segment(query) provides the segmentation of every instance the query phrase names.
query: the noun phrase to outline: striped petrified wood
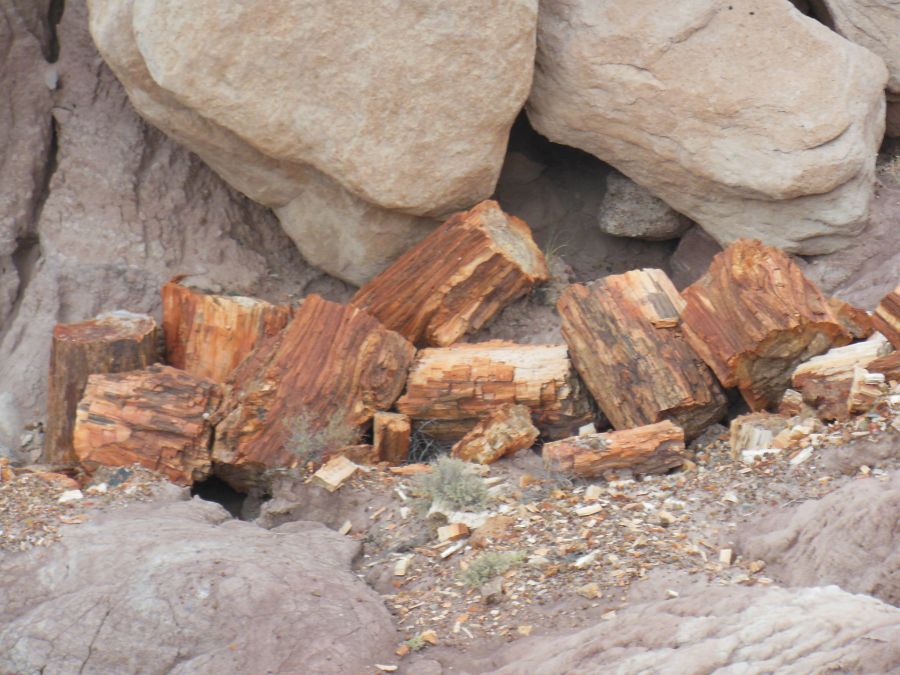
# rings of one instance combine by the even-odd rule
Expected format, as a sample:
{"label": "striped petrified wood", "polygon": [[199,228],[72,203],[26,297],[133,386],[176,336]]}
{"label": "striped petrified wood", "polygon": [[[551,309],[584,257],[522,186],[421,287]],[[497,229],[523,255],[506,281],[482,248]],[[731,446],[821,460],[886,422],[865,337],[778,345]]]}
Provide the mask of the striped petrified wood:
{"label": "striped petrified wood", "polygon": [[836,297],[832,297],[828,299],[828,305],[835,317],[849,335],[855,340],[865,339],[871,336],[874,331],[872,316],[866,311],[856,307]]}
{"label": "striped petrified wood", "polygon": [[644,269],[606,277],[586,286],[577,284],[567,287],[556,304],[562,319],[562,333],[568,344],[572,361],[600,408],[616,429],[625,429],[670,420],[681,427],[688,438],[696,437],[709,425],[721,419],[726,410],[726,397],[709,368],[683,338],[679,318],[685,302],[663,271],[655,269]]}
{"label": "striped petrified wood", "polygon": [[876,309],[872,317],[874,328],[884,334],[894,347],[896,349],[900,350],[900,286],[898,286],[883,298]]}
{"label": "striped petrified wood", "polygon": [[502,403],[524,404],[530,408],[536,426],[549,438],[561,438],[576,433],[580,426],[594,421],[594,413],[584,388],[568,357],[565,345],[530,345],[501,341],[484,342],[420,350],[410,372],[406,391],[396,406],[399,411],[410,416],[419,428],[435,439],[457,441]]}
{"label": "striped petrified wood", "polygon": [[181,277],[176,277],[162,287],[163,325],[168,363],[192,374],[223,383],[229,375],[263,338],[273,336],[286,326],[291,316],[290,306],[274,305],[262,300],[239,296],[216,295],[181,284]]}
{"label": "striped petrified wood", "polygon": [[585,478],[601,477],[604,472],[617,469],[629,469],[638,475],[664,473],[683,464],[685,451],[683,430],[667,420],[656,424],[605,433],[581,435],[545,444],[542,450],[544,464],[549,470]]}
{"label": "striped petrified wood", "polygon": [[206,478],[211,471],[210,446],[213,426],[217,420],[222,397],[221,389],[216,383],[161,364],[156,364],[147,369],[116,374],[93,375],[89,378],[83,400],[79,403],[74,433],[74,448],[80,462],[90,473],[100,466],[126,466],[136,463],[165,475],[173,482],[184,485]]}
{"label": "striped petrified wood", "polygon": [[72,436],[77,406],[83,395],[89,376],[93,374],[115,373],[144,368],[158,361],[158,334],[156,322],[150,316],[121,311],[100,315],[94,319],[72,324],[60,324],[54,327],[50,359],[47,402],[47,426],[44,449],[44,461],[53,464],[75,463],[77,459],[72,446]]}
{"label": "striped petrified wood", "polygon": [[266,341],[235,370],[228,382],[231,386],[225,408],[227,415],[217,428],[213,460],[229,467],[221,474],[236,487],[245,487],[255,481],[265,469],[289,467],[320,460],[326,453],[354,443],[360,429],[371,420],[376,411],[389,409],[402,391],[415,350],[407,340],[358,308],[334,303],[313,295],[306,298],[287,327],[275,337]]}
{"label": "striped petrified wood", "polygon": [[686,304],[681,314],[683,330],[689,343],[711,368],[725,387],[737,386],[752,410],[757,411],[776,406],[788,386],[792,372],[798,364],[835,346],[847,344],[851,338],[834,315],[826,299],[815,285],[806,278],[793,260],[784,252],[753,240],[739,240],[715,257],[706,275],[682,292]]}
{"label": "striped petrified wood", "polygon": [[530,229],[524,221],[504,213],[495,201],[484,201],[468,211],[455,214],[356,293],[351,302],[376,317],[387,327],[400,333],[415,344],[445,346],[455,342],[466,333],[479,329],[508,303],[525,294],[537,283],[547,280],[549,275],[544,257],[533,241]]}

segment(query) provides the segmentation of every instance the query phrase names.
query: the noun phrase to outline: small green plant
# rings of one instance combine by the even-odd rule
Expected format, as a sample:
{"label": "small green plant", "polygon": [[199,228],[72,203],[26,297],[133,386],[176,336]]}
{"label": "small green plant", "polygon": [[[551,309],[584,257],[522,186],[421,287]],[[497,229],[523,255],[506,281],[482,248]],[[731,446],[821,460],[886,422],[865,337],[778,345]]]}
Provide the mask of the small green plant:
{"label": "small green plant", "polygon": [[495,577],[506,572],[521,563],[525,558],[525,554],[520,551],[502,552],[488,551],[481,554],[470,563],[468,567],[462,574],[462,580],[469,588],[479,588]]}
{"label": "small green plant", "polygon": [[488,491],[483,479],[472,472],[472,465],[461,460],[442,455],[432,466],[432,471],[417,478],[414,488],[416,494],[424,503],[426,509],[434,502],[438,502],[456,510],[480,510],[486,506],[488,499]]}
{"label": "small green plant", "polygon": [[560,258],[564,250],[568,247],[568,243],[562,242],[558,230],[554,230],[548,238],[544,247],[543,252],[547,266],[552,269],[557,258]]}
{"label": "small green plant", "polygon": [[423,650],[427,645],[426,640],[422,636],[418,635],[405,641],[406,646],[413,652],[417,652]]}
{"label": "small green plant", "polygon": [[302,465],[312,462],[319,462],[327,452],[358,443],[360,436],[359,429],[348,424],[343,414],[336,414],[323,426],[319,426],[316,419],[309,412],[303,412],[291,421],[291,435],[286,448],[298,457]]}

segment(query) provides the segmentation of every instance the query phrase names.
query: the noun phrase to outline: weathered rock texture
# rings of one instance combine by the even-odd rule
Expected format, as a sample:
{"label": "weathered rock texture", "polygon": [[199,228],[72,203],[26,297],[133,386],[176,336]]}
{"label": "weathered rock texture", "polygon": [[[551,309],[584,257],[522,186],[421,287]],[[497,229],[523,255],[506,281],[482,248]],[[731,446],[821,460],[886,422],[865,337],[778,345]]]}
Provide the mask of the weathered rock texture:
{"label": "weathered rock texture", "polygon": [[399,334],[385,328],[375,319],[356,307],[329,302],[314,294],[305,299],[287,328],[256,350],[234,373],[229,382],[232,388],[224,407],[226,417],[217,428],[212,460],[228,466],[227,479],[240,487],[253,482],[264,469],[290,467],[321,460],[324,454],[354,443],[354,438],[379,410],[388,410],[402,392],[415,351],[412,345]]}
{"label": "weathered rock texture", "polygon": [[699,224],[724,245],[742,237],[756,237],[790,251],[817,255],[847,246],[863,228],[872,192],[875,157],[884,129],[884,87],[888,74],[879,57],[845,40],[781,0],[722,2],[715,0],[653,0],[636,5],[632,0],[549,0],[540,4],[536,76],[528,104],[528,116],[535,128],[554,141],[580,148],[601,158]]}
{"label": "weathered rock texture", "polygon": [[0,198],[0,327],[12,312],[21,284],[21,252],[27,249],[34,236],[34,223],[44,198],[49,171],[46,160],[54,138],[50,110],[53,103],[52,90],[47,81],[52,82],[52,67],[45,59],[51,58],[51,43],[47,18],[50,0],[35,0],[31,2],[4,0],[0,4],[0,88],[4,93],[0,108],[0,182],[3,188]]}
{"label": "weathered rock texture", "polygon": [[783,252],[750,240],[740,240],[715,257],[706,275],[682,292],[686,304],[681,314],[682,326],[687,341],[712,369],[725,387],[737,386],[752,410],[760,410],[777,404],[789,383],[791,373],[798,364],[834,346],[846,345],[851,339],[832,313],[825,297],[802,273],[797,265]]}
{"label": "weathered rock texture", "polygon": [[539,436],[539,431],[532,423],[530,410],[526,405],[507,403],[500,406],[481,421],[453,446],[451,454],[455,457],[468,461],[483,464],[488,464],[532,446]]}
{"label": "weathered rock texture", "polygon": [[410,371],[405,393],[397,402],[397,409],[417,421],[425,433],[442,440],[458,440],[498,406],[505,403],[525,404],[531,409],[534,421],[543,434],[552,438],[560,438],[575,434],[579,427],[595,419],[586,391],[568,357],[565,345],[523,345],[502,341],[486,342],[420,350]]}
{"label": "weathered rock texture", "polygon": [[503,212],[496,201],[487,200],[466,211],[455,214],[417,245],[405,253],[382,273],[361,288],[353,297],[352,302],[380,320],[385,326],[400,333],[416,345],[449,346],[468,333],[479,329],[507,304],[527,293],[537,284],[549,278],[549,272],[542,252],[536,246],[526,222]]}
{"label": "weathered rock texture", "polygon": [[888,67],[889,77],[886,89],[887,99],[887,134],[900,137],[900,0],[812,0],[817,14],[831,27],[847,39],[868,49],[882,58]]}
{"label": "weathered rock texture", "polygon": [[785,672],[800,673],[827,672],[836,666],[846,672],[890,672],[900,659],[900,611],[875,599],[848,593],[835,587],[794,589],[703,586],[676,599],[646,601],[619,611],[615,618],[567,635],[542,636],[518,642],[493,655],[483,671],[502,675],[524,675],[539,673],[707,673],[740,670],[749,673]]}
{"label": "weathered rock texture", "polygon": [[509,130],[530,88],[535,44],[537,0],[439,3],[434,0],[369,5],[363,13],[352,0],[307,2],[282,0],[245,10],[222,11],[217,0],[194,1],[188,10],[181,2],[152,0],[91,0],[91,31],[105,59],[128,90],[132,102],[145,118],[203,157],[228,182],[252,198],[276,209],[284,227],[310,262],[354,283],[363,283],[428,230],[434,219],[490,196],[499,173]]}
{"label": "weathered rock texture", "polygon": [[253,350],[263,339],[273,336],[286,326],[291,317],[291,307],[284,305],[274,305],[259,299],[241,296],[226,296],[213,294],[183,285],[176,278],[162,287],[163,319],[167,363],[197,376],[223,383],[228,376]]}
{"label": "weathered rock texture", "polygon": [[222,395],[222,389],[213,381],[196,377],[172,367],[157,364],[147,369],[115,374],[91,376],[78,407],[73,436],[74,454],[90,474],[100,466],[127,466],[136,463],[162,474],[177,484],[188,485],[207,477],[211,470],[210,449],[214,424],[218,421]]}
{"label": "weathered rock texture", "polygon": [[747,559],[761,559],[767,561],[766,573],[780,582],[793,586],[836,584],[847,591],[872,595],[894,605],[900,605],[900,548],[897,544],[900,531],[897,515],[900,511],[900,474],[894,473],[887,481],[871,478],[854,480],[821,499],[808,501],[796,506],[777,508],[746,526],[739,532],[738,543],[741,554]]}
{"label": "weathered rock texture", "polygon": [[[87,16],[83,0],[68,0],[57,30],[60,57],[54,68],[61,85],[52,93],[52,116],[38,105],[16,114],[16,136],[19,123],[35,130],[56,128],[56,145],[41,141],[27,147],[42,155],[26,159],[28,166],[40,166],[44,189],[37,209],[13,212],[31,214],[25,233],[3,241],[19,240],[14,254],[20,282],[13,311],[0,326],[0,397],[10,417],[18,420],[0,439],[0,446],[13,449],[22,425],[42,416],[53,325],[78,322],[109,310],[125,308],[135,312],[158,312],[162,284],[177,273],[199,274],[231,290],[253,289],[264,282],[277,292],[288,286],[298,293],[322,275],[307,268],[270,213],[231,190],[198,159],[146,125],[136,116],[115,76],[100,62],[87,31]],[[29,172],[15,164],[16,181],[2,177],[4,197],[0,199],[0,221],[9,222],[6,194],[25,195],[16,186]],[[23,65],[23,69],[3,67],[1,77],[10,76],[31,90],[37,76]],[[8,153],[6,141],[0,144],[3,170],[26,158],[24,154]],[[16,7],[38,8],[42,3],[15,2]],[[34,33],[50,33],[45,24]]]}
{"label": "weathered rock texture", "polygon": [[624,237],[630,237],[654,241],[678,238],[691,227],[690,219],[675,211],[663,201],[655,197],[647,190],[617,171],[611,171],[606,180],[606,190],[600,210],[598,221],[599,228],[608,234]]}
{"label": "weathered rock texture", "polygon": [[89,376],[93,374],[116,373],[144,368],[158,361],[158,334],[156,322],[150,316],[118,311],[104,314],[94,319],[74,324],[59,324],[54,329],[50,358],[44,459],[49,463],[67,463],[76,461],[72,441],[76,409],[83,395]]}
{"label": "weathered rock texture", "polygon": [[62,541],[49,548],[4,558],[0,567],[4,599],[0,606],[0,672],[158,673],[271,672],[359,673],[374,671],[373,663],[387,661],[397,640],[390,617],[379,597],[351,573],[350,564],[360,545],[320,525],[301,521],[270,531],[232,519],[220,505],[196,500],[166,505],[138,505],[101,516],[65,532]]}
{"label": "weathered rock texture", "polygon": [[637,474],[647,474],[664,473],[683,464],[685,448],[684,444],[685,436],[682,429],[667,420],[658,423],[606,433],[581,435],[544,444],[542,451],[544,463],[549,470],[585,478],[601,477],[605,472],[617,469],[628,469]]}
{"label": "weathered rock texture", "polygon": [[563,332],[573,362],[604,414],[618,430],[654,423],[669,419],[682,428],[690,440],[725,414],[726,398],[714,375],[682,335],[679,316],[686,303],[662,270],[635,270],[621,275],[607,276],[588,286],[573,284],[563,293],[558,303]]}

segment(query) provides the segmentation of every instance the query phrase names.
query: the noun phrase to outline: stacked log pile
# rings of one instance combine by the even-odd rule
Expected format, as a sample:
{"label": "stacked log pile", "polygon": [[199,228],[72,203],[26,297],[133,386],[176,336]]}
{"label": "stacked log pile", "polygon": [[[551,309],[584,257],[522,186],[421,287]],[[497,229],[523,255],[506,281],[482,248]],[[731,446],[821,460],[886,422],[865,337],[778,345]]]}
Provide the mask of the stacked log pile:
{"label": "stacked log pile", "polygon": [[707,274],[680,294],[662,270],[637,270],[566,288],[557,302],[565,344],[531,345],[500,341],[466,344],[457,341],[547,277],[547,266],[524,223],[487,201],[450,219],[342,305],[311,294],[296,308],[193,289],[174,279],[163,287],[164,329],[169,366],[156,365],[156,329],[151,318],[126,315],[57,328],[51,365],[50,452],[56,461],[80,461],[84,469],[137,462],[185,485],[214,473],[241,490],[264,485],[272,469],[321,467],[316,482],[335,490],[362,465],[406,463],[416,433],[455,443],[451,454],[468,461],[490,463],[531,446],[542,435],[544,464],[551,470],[591,479],[625,468],[637,474],[666,472],[685,462],[685,443],[725,416],[728,388],[737,387],[754,413],[732,422],[733,445],[745,460],[789,444],[794,435],[821,422],[864,412],[885,392],[884,382],[900,375],[899,352],[892,347],[900,303],[897,289],[884,300],[874,317],[836,298],[826,299],[786,254],[753,241],[739,241],[714,258]]}

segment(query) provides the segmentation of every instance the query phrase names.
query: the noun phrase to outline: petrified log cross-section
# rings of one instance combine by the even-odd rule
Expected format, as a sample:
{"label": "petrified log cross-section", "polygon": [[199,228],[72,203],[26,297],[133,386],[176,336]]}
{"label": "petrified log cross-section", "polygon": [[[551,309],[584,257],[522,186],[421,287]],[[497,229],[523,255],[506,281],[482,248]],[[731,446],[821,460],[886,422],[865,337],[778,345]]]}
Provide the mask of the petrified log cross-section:
{"label": "petrified log cross-section", "polygon": [[376,412],[373,421],[373,443],[378,460],[394,464],[399,464],[405,461],[408,455],[411,437],[411,420],[407,415],[385,412]]}
{"label": "petrified log cross-section", "polygon": [[245,486],[253,482],[263,469],[294,466],[321,459],[325,453],[354,443],[361,427],[370,420],[376,411],[390,408],[402,391],[408,369],[415,352],[414,347],[399,334],[386,328],[359,308],[332,303],[313,295],[306,298],[289,325],[275,337],[266,341],[235,370],[229,382],[232,386],[226,405],[227,416],[217,428],[212,460],[231,466],[222,475],[236,486]]}
{"label": "petrified log cross-section", "polygon": [[525,294],[537,283],[546,280],[549,275],[544,257],[533,241],[530,230],[525,222],[504,213],[495,201],[484,201],[468,211],[456,214],[398,259],[383,272],[359,290],[351,302],[376,317],[387,327],[400,333],[416,344],[444,346],[454,343],[466,333],[480,328],[509,302]]}
{"label": "petrified log cross-section", "polygon": [[789,382],[791,374],[798,364],[834,346],[848,344],[850,337],[833,314],[826,299],[815,285],[805,278],[800,269],[785,253],[754,240],[739,240],[715,257],[707,273],[682,293],[686,303],[681,315],[684,333],[689,343],[713,370],[725,387],[737,386],[752,409],[757,411],[777,405]]}
{"label": "petrified log cross-section", "polygon": [[682,465],[684,460],[684,434],[680,428],[667,421],[635,428],[598,434],[590,434],[568,438],[543,445],[542,453],[545,465],[550,470],[586,478],[594,478],[602,476],[604,472],[616,469],[629,469],[638,474],[662,473]]}
{"label": "petrified log cross-section", "polygon": [[291,315],[290,306],[274,305],[259,299],[239,296],[214,295],[179,283],[181,278],[177,277],[162,287],[163,325],[168,363],[197,376],[223,383],[229,375],[263,338],[273,336],[287,325]]}
{"label": "petrified log cross-section", "polygon": [[900,286],[898,286],[882,299],[874,313],[872,319],[875,329],[884,334],[894,347],[895,349],[900,350]]}
{"label": "petrified log cross-section", "polygon": [[487,417],[483,419],[459,441],[452,447],[451,454],[455,457],[468,461],[483,464],[490,464],[502,458],[532,446],[539,436],[539,430],[532,424],[530,408],[523,405],[507,403],[498,407]]}
{"label": "petrified log cross-section", "polygon": [[217,420],[222,394],[220,387],[210,380],[195,377],[173,367],[156,364],[145,370],[115,374],[90,376],[83,399],[79,404],[74,432],[74,449],[82,465],[90,472],[101,466],[125,466],[136,463],[163,474],[175,483],[188,485],[209,475],[211,467],[210,447],[213,425]]}
{"label": "petrified log cross-section", "polygon": [[654,269],[644,269],[606,277],[588,286],[574,285],[568,287],[558,302],[563,334],[568,344],[572,361],[603,412],[616,429],[623,429],[655,423],[667,419],[682,427],[686,436],[690,439],[725,415],[726,397],[710,370],[683,338],[679,325],[679,314],[685,303],[663,271]]}
{"label": "petrified log cross-section", "polygon": [[458,440],[476,425],[478,421],[503,403],[518,403],[530,407],[536,425],[548,438],[560,438],[577,433],[578,427],[594,420],[594,413],[584,388],[568,357],[565,345],[526,345],[503,341],[492,341],[482,343],[454,345],[450,347],[425,349],[420,351],[410,373],[405,394],[397,403],[397,409],[413,418],[428,435],[440,440]]}
{"label": "petrified log cross-section", "polygon": [[76,410],[90,375],[101,373],[115,373],[144,368],[158,361],[157,328],[155,321],[147,315],[118,311],[101,315],[94,319],[74,324],[60,324],[54,328],[50,360],[47,406],[47,427],[44,454],[45,461],[52,464],[64,464],[78,461],[71,446]]}

